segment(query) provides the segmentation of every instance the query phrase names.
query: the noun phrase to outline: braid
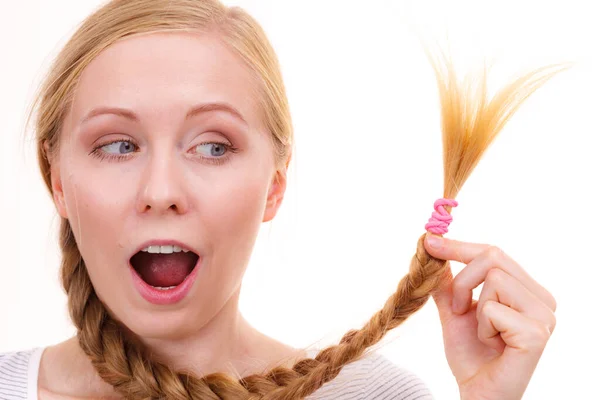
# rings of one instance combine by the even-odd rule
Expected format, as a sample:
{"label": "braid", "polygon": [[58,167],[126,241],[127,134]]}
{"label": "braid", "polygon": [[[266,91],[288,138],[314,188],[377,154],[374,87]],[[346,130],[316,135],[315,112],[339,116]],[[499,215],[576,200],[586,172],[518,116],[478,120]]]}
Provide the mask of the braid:
{"label": "braid", "polygon": [[[291,368],[278,366],[263,374],[254,374],[237,380],[221,372],[199,377],[187,371],[177,371],[154,358],[140,340],[111,316],[96,294],[68,220],[63,218],[60,229],[60,242],[62,253],[61,280],[68,297],[69,313],[76,328],[79,345],[89,358],[100,377],[126,399],[156,399],[185,400],[194,399],[269,400],[273,399],[292,400],[301,399],[313,393],[338,375],[344,366],[360,359],[368,348],[379,342],[389,330],[394,329],[423,307],[432,293],[451,273],[446,261],[433,258],[424,250],[424,234],[418,239],[416,252],[410,263],[409,272],[399,283],[396,291],[362,328],[348,331],[337,344],[323,349],[315,357],[302,359]],[[121,0],[112,1],[88,18],[58,58],[39,98],[41,107],[37,122],[38,156],[42,175],[50,192],[50,159],[42,148],[43,143],[50,144],[49,157],[57,148],[61,120],[80,73],[95,55],[113,42],[131,34],[166,29],[186,30],[197,27],[218,27],[223,36],[262,79],[264,85],[261,99],[267,127],[272,132],[277,153],[281,159],[291,151],[292,128],[285,92],[276,57],[262,30],[250,16],[236,8],[226,9],[216,0]],[[564,68],[543,68],[514,81],[487,103],[484,84],[478,93],[461,90],[450,64],[438,63],[429,55],[436,71],[441,99],[444,165],[444,198],[454,198],[490,143],[522,102],[549,78]]]}
{"label": "braid", "polygon": [[[411,261],[408,274],[399,282],[396,292],[388,298],[382,309],[373,315],[361,329],[351,330],[344,335],[339,344],[324,349],[313,359],[307,358],[299,361],[290,369],[281,366],[274,368],[263,375],[255,374],[237,380],[223,373],[215,373],[200,377],[184,371],[176,371],[165,364],[153,359],[139,339],[126,333],[127,329],[112,318],[96,295],[67,220],[63,220],[61,228],[61,242],[63,253],[62,281],[69,298],[70,314],[76,326],[80,346],[87,355],[101,378],[113,386],[116,391],[126,399],[162,399],[185,400],[194,399],[269,400],[273,399],[290,400],[301,399],[311,394],[336,377],[344,366],[361,358],[367,349],[381,340],[389,330],[396,328],[425,304],[434,290],[451,274],[447,261],[432,258],[424,248],[425,233],[418,240],[416,252]],[[471,171],[460,163],[455,166],[465,179]],[[478,160],[481,154],[474,151],[472,155]],[[508,100],[513,92],[506,91]],[[464,121],[459,118],[452,126]],[[455,186],[457,191],[464,181]],[[479,118],[484,124],[487,118]]]}
{"label": "braid", "polygon": [[423,244],[424,235],[419,239],[417,251],[411,262],[409,274],[400,281],[397,291],[387,301],[382,309],[374,315],[362,329],[348,331],[338,344],[324,349],[313,359],[307,358],[298,361],[292,368],[276,367],[264,375],[255,374],[236,380],[222,373],[215,373],[199,378],[187,372],[178,372],[160,362],[153,360],[139,340],[126,333],[126,329],[111,317],[95,293],[68,221],[64,219],[61,224],[61,245],[63,254],[62,271],[63,286],[68,296],[71,317],[76,327],[79,344],[102,379],[113,386],[117,392],[128,399],[249,399],[300,399],[306,397],[337,376],[344,365],[360,359],[366,349],[380,341],[388,331],[398,326],[424,305],[444,272],[445,262],[430,257],[425,250]]}

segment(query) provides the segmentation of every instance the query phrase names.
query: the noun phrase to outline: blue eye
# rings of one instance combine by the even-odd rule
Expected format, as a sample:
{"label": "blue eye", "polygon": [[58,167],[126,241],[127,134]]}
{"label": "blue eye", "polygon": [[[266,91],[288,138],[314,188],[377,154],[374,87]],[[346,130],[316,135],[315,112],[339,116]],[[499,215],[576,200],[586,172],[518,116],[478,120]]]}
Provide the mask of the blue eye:
{"label": "blue eye", "polygon": [[123,140],[116,140],[96,147],[91,151],[90,155],[94,156],[102,160],[113,160],[118,161],[123,160],[129,157],[128,155],[135,152],[137,148],[136,144],[129,140],[121,139]]}
{"label": "blue eye", "polygon": [[[237,153],[238,149],[232,145],[228,143],[220,142],[206,142],[195,146],[194,148],[194,152],[199,153],[199,159],[206,162],[216,165],[221,165],[229,161],[233,153]],[[207,155],[203,155],[201,149],[208,149],[208,152],[203,153]]]}
{"label": "blue eye", "polygon": [[[138,150],[138,146],[133,142],[129,140],[121,139],[98,146],[91,151],[90,155],[97,157],[102,160],[124,161],[130,158],[130,156]],[[231,156],[226,153],[236,153],[237,149],[230,144],[219,142],[206,142],[195,146],[192,151],[199,156],[198,158],[206,162],[218,165],[222,164],[228,161]],[[201,151],[201,149],[207,149],[208,151]]]}
{"label": "blue eye", "polygon": [[224,143],[218,142],[211,142],[207,143],[203,143],[199,145],[196,146],[196,150],[204,146],[213,146],[210,150],[209,155],[210,157],[214,157],[218,158],[224,156],[226,152],[230,147],[229,145]]}
{"label": "blue eye", "polygon": [[135,150],[135,146],[132,142],[123,140],[119,140],[105,145],[100,147],[103,151],[109,154],[127,154]]}

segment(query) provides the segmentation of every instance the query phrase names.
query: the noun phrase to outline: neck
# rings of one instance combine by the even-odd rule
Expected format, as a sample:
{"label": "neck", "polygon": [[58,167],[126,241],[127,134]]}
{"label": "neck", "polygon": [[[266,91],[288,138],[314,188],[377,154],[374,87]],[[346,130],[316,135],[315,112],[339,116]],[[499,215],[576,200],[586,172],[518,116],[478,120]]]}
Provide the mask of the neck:
{"label": "neck", "polygon": [[245,363],[252,353],[260,334],[244,319],[238,308],[239,294],[239,289],[212,319],[198,331],[188,336],[174,340],[166,339],[146,338],[142,340],[156,358],[178,370],[190,370],[199,376],[217,372],[221,372],[237,374],[247,367]]}
{"label": "neck", "polygon": [[[259,332],[244,319],[238,308],[239,289],[215,317],[193,335],[175,340],[141,339],[158,360],[177,370],[186,370],[198,377],[217,372],[222,372],[232,376],[242,377],[261,372],[279,365],[290,367],[298,360],[306,356],[306,352],[283,344]],[[46,349],[41,361],[39,383],[41,391],[57,394],[84,397],[88,396],[114,398],[118,397],[113,388],[101,379],[87,357],[80,348],[76,336],[64,342]]]}

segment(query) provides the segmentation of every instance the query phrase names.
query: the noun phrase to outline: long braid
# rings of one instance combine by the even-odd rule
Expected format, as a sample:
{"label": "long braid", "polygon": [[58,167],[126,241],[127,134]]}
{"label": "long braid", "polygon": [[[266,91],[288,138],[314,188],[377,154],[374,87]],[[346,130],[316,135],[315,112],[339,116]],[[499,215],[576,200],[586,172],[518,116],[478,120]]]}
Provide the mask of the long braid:
{"label": "long braid", "polygon": [[425,304],[431,291],[438,286],[438,281],[443,275],[445,262],[429,257],[423,246],[423,236],[419,240],[416,254],[411,261],[410,272],[400,282],[397,290],[361,330],[350,330],[338,344],[324,349],[313,359],[308,358],[299,361],[291,368],[276,367],[263,376],[256,374],[237,380],[221,373],[212,374],[199,378],[184,372],[176,372],[164,364],[150,359],[142,344],[133,337],[124,334],[123,327],[110,317],[94,291],[67,219],[62,221],[61,245],[63,252],[63,285],[68,295],[71,315],[77,329],[80,346],[90,359],[100,376],[126,398],[135,399],[157,398],[180,399],[298,399],[306,397],[337,376],[343,366],[359,359],[366,349],[381,340],[387,331],[394,329]]}
{"label": "long braid", "polygon": [[397,327],[426,303],[431,294],[449,272],[447,262],[433,258],[426,252],[423,243],[425,235],[419,238],[416,252],[411,261],[409,272],[400,282],[395,293],[388,299],[382,309],[373,315],[363,328],[347,332],[339,343],[324,349],[313,359],[304,359],[296,363],[292,368],[276,367],[264,375],[256,374],[237,380],[223,373],[214,373],[200,378],[186,372],[179,372],[152,358],[136,338],[125,334],[125,329],[109,315],[94,291],[68,222],[64,220],[62,226],[61,242],[63,251],[63,284],[68,295],[71,315],[78,330],[79,345],[91,360],[100,377],[114,387],[117,392],[127,399],[259,399],[271,399],[294,400],[306,397],[337,376],[344,366],[359,359],[369,347],[380,341],[388,331]]}
{"label": "long braid", "polygon": [[[362,328],[347,332],[338,344],[323,349],[315,357],[298,361],[292,368],[276,367],[264,374],[256,374],[237,379],[220,372],[200,377],[185,371],[177,371],[153,358],[138,338],[111,316],[96,294],[68,220],[64,219],[61,224],[60,242],[62,251],[61,281],[68,297],[70,315],[76,328],[79,344],[92,363],[99,376],[126,399],[232,399],[295,400],[308,396],[336,377],[344,366],[361,358],[369,347],[379,342],[388,331],[398,326],[425,304],[432,293],[450,273],[447,262],[433,258],[424,250],[424,235],[420,237],[407,274],[399,283],[396,291]],[[42,90],[40,113],[37,122],[38,154],[41,171],[50,192],[50,156],[56,150],[62,118],[75,89],[77,78],[86,65],[104,48],[127,35],[173,28],[178,29],[207,26],[219,21],[228,27],[232,45],[264,80],[263,97],[266,124],[273,135],[276,154],[283,160],[290,150],[292,133],[287,101],[276,58],[262,31],[255,21],[240,9],[230,9],[229,13],[215,0],[121,0],[110,2],[90,17],[59,56]],[[470,97],[461,90],[449,65],[447,71],[442,71],[441,65],[435,65],[442,103],[442,127],[444,142],[444,197],[454,198],[487,147],[521,102],[558,70],[552,71],[540,77],[533,73],[513,82],[488,104],[481,104],[482,96]],[[50,155],[41,149],[46,143],[50,144]],[[228,15],[239,24],[227,20]]]}

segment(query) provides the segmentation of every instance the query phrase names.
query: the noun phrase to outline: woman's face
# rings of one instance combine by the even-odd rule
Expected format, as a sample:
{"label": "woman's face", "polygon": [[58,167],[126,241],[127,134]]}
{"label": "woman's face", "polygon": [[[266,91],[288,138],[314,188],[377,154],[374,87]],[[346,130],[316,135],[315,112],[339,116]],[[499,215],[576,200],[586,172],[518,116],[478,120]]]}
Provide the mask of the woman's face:
{"label": "woman's face", "polygon": [[[52,181],[56,206],[62,217],[68,218],[97,294],[113,315],[135,333],[145,338],[169,338],[182,337],[199,329],[215,316],[238,290],[261,223],[274,217],[285,190],[285,171],[280,172],[280,184],[274,183],[276,172],[270,135],[262,125],[256,85],[250,72],[240,59],[212,35],[163,33],[140,36],[123,40],[106,49],[84,70],[62,130],[58,158],[52,163]],[[191,250],[187,254],[168,244]],[[137,252],[150,245],[149,252]],[[172,254],[153,254],[160,250]]]}

